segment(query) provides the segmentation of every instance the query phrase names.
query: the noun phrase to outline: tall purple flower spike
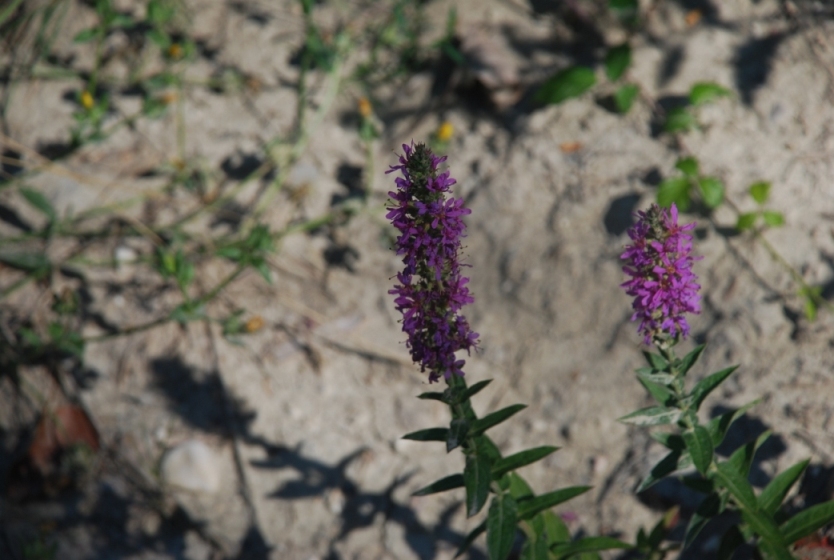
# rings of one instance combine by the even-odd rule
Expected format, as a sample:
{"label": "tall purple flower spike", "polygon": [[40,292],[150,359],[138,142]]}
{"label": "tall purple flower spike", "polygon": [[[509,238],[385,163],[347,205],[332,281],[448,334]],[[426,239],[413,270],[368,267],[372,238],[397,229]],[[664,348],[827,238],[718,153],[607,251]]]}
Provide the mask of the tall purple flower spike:
{"label": "tall purple flower spike", "polygon": [[415,363],[419,363],[423,372],[429,370],[429,382],[438,381],[442,375],[448,380],[452,374],[463,375],[464,360],[456,358],[455,351],[466,349],[468,353],[477,346],[478,333],[472,332],[466,318],[460,314],[461,307],[474,301],[467,286],[469,278],[461,276],[461,239],[466,235],[463,217],[471,212],[463,206],[463,199],[446,196],[456,182],[447,171],[438,174],[437,168],[447,157],[437,157],[422,143],[403,146],[404,155],[399,157],[399,165],[391,166],[387,173],[399,171],[404,175],[395,179],[397,190],[389,192],[392,203],[386,216],[400,233],[396,241],[396,253],[403,256],[404,269],[397,276],[398,283],[389,293],[395,295],[396,309],[403,314],[402,329],[408,336],[407,346]]}
{"label": "tall purple flower spike", "polygon": [[622,270],[632,278],[621,285],[629,296],[634,296],[632,321],[640,321],[638,332],[643,335],[646,344],[672,342],[689,335],[690,329],[684,314],[689,313],[699,314],[700,310],[697,277],[691,270],[693,262],[702,258],[691,256],[692,236],[686,233],[695,228],[695,223],[678,226],[678,211],[674,203],[668,211],[653,204],[646,212],[637,212],[638,222],[627,231],[633,243],[627,247],[620,257],[629,263]]}

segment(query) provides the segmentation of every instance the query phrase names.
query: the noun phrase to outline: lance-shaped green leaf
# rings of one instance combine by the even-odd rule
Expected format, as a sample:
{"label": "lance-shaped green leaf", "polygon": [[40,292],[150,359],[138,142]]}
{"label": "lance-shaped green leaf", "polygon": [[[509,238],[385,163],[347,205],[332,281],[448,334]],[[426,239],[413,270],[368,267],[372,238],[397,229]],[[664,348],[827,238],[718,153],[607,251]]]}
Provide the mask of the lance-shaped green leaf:
{"label": "lance-shaped green leaf", "polygon": [[649,426],[669,424],[677,422],[681,417],[681,411],[675,408],[660,406],[652,406],[635,411],[618,419],[618,421],[639,426]]}
{"label": "lance-shaped green leaf", "polygon": [[662,445],[671,450],[675,450],[682,451],[686,449],[686,445],[682,437],[677,434],[666,432],[651,432],[650,437]]}
{"label": "lance-shaped green leaf", "polygon": [[479,392],[492,382],[491,378],[486,380],[483,380],[474,384],[470,387],[466,388],[456,399],[454,404],[468,400]]}
{"label": "lance-shaped green leaf", "polygon": [[570,541],[570,531],[566,524],[561,518],[550,511],[544,511],[539,514],[543,520],[544,526],[544,532],[546,533],[547,541],[550,544],[565,542]]}
{"label": "lance-shaped green leaf", "polygon": [[570,543],[562,543],[556,544],[551,547],[551,551],[559,557],[565,559],[577,554],[598,552],[606,550],[619,549],[630,549],[634,546],[632,545],[611,537],[599,536],[597,537],[588,537],[582,538]]}
{"label": "lance-shaped green leaf", "polygon": [[746,475],[742,475],[735,466],[727,462],[723,462],[716,465],[716,478],[731,494],[740,507],[751,511],[755,511],[757,507],[757,502],[752,487],[747,480]]}
{"label": "lance-shaped green leaf", "polygon": [[668,368],[668,363],[666,359],[659,355],[647,351],[643,351],[642,353],[649,364],[651,368],[658,372],[664,371]]}
{"label": "lance-shaped green leaf", "polygon": [[418,441],[435,441],[446,442],[448,437],[449,430],[446,428],[431,428],[409,433],[401,437],[404,439]]}
{"label": "lance-shaped green leaf", "polygon": [[640,382],[655,399],[660,404],[663,406],[670,406],[674,404],[676,399],[675,393],[665,386],[652,380],[650,375],[642,375],[638,373],[638,379]]}
{"label": "lance-shaped green leaf", "polygon": [[688,398],[693,408],[697,411],[707,396],[738,368],[738,366],[732,366],[708,376],[696,384]]}
{"label": "lance-shaped green leaf", "polygon": [[463,475],[465,484],[466,492],[467,517],[471,517],[477,514],[483,507],[488,499],[491,479],[491,465],[489,460],[481,454],[467,456]]}
{"label": "lance-shaped green leaf", "polygon": [[548,509],[584,493],[592,488],[589,486],[575,486],[555,491],[525,500],[519,503],[518,512],[518,520],[526,520],[531,518],[540,512]]}
{"label": "lance-shaped green leaf", "polygon": [[507,476],[510,482],[509,489],[511,495],[515,498],[518,503],[525,499],[533,496],[533,491],[524,479],[515,473],[511,472]]}
{"label": "lance-shaped green leaf", "polygon": [[685,357],[681,359],[679,366],[680,373],[685,376],[698,360],[702,354],[705,348],[706,344],[701,344],[688,353]]}
{"label": "lance-shaped green leaf", "polygon": [[487,516],[487,544],[488,556],[490,560],[506,560],[512,548],[517,527],[517,503],[510,494],[501,494],[492,499]]}
{"label": "lance-shaped green leaf", "polygon": [[758,399],[747,404],[736,410],[732,410],[714,418],[708,422],[707,427],[714,445],[717,446],[722,443],[731,425],[742,416],[751,408],[760,402]]}
{"label": "lance-shaped green leaf", "polygon": [[50,222],[54,222],[57,218],[57,214],[54,208],[47,198],[40,192],[23,186],[20,190],[21,195],[26,199],[28,203],[44,215]]}
{"label": "lance-shaped green leaf", "polygon": [[470,421],[464,418],[455,418],[451,420],[446,441],[446,448],[448,453],[462,444],[466,438],[468,434],[470,426]]}
{"label": "lance-shaped green leaf", "polygon": [[463,474],[457,473],[443,478],[413,493],[412,496],[423,496],[443,492],[465,486]]}
{"label": "lance-shaped green leaf", "polygon": [[700,425],[695,425],[692,429],[684,432],[682,436],[690,453],[694,465],[701,474],[706,475],[708,468],[712,462],[714,450],[713,445],[708,430],[704,427]]}
{"label": "lance-shaped green leaf", "polygon": [[494,464],[492,470],[493,478],[498,478],[509,472],[540,460],[558,450],[558,447],[550,446],[542,446],[535,448],[525,450],[509,456],[498,461]]}
{"label": "lance-shaped green leaf", "polygon": [[716,493],[711,493],[700,503],[692,517],[686,531],[683,548],[687,549],[692,543],[703,528],[711,519],[719,514],[723,511],[722,502],[720,496]]}
{"label": "lance-shaped green leaf", "polygon": [[482,434],[489,429],[497,425],[506,420],[518,412],[526,408],[526,405],[520,404],[516,404],[504,408],[472,422],[470,428],[470,434],[474,437]]}
{"label": "lance-shaped green leaf", "polygon": [[645,379],[651,382],[667,387],[671,385],[675,379],[675,376],[667,373],[658,373],[652,368],[639,368],[636,372],[639,379]]}
{"label": "lance-shaped green leaf", "polygon": [[456,553],[454,558],[458,557],[468,550],[472,543],[486,530],[487,526],[487,520],[485,520],[481,523],[469,533],[461,544]]}
{"label": "lance-shaped green leaf", "polygon": [[596,81],[595,75],[593,70],[589,68],[581,66],[575,66],[560,72],[546,81],[542,85],[534,95],[537,102],[549,104],[558,104],[568,99],[580,96],[592,87]]}
{"label": "lance-shaped green leaf", "polygon": [[742,446],[732,453],[726,463],[732,465],[742,476],[747,477],[751,468],[755,454],[761,446],[770,436],[772,432],[766,431],[760,435],[757,439]]}
{"label": "lance-shaped green leaf", "polygon": [[786,542],[792,543],[805,536],[834,521],[834,501],[830,501],[813,506],[799,513],[781,525],[780,528]]}
{"label": "lance-shaped green leaf", "polygon": [[692,465],[692,459],[688,452],[679,450],[673,450],[657,463],[635,491],[638,493],[644,491],[666,476],[678,470],[685,469]]}
{"label": "lance-shaped green leaf", "polygon": [[795,560],[793,555],[788,550],[785,545],[776,544],[771,541],[764,539],[757,543],[757,547],[762,556],[767,560]]}
{"label": "lance-shaped green leaf", "polygon": [[809,463],[809,460],[804,460],[794,465],[775,476],[763,490],[758,499],[759,508],[764,512],[772,515],[776,513],[790,489],[803,473]]}
{"label": "lance-shaped green leaf", "polygon": [[420,394],[417,398],[424,400],[429,400],[444,401],[444,393],[440,392],[425,392]]}
{"label": "lance-shaped green leaf", "polygon": [[744,544],[745,540],[737,525],[733,525],[723,535],[719,545],[717,556],[719,560],[730,560],[737,549]]}

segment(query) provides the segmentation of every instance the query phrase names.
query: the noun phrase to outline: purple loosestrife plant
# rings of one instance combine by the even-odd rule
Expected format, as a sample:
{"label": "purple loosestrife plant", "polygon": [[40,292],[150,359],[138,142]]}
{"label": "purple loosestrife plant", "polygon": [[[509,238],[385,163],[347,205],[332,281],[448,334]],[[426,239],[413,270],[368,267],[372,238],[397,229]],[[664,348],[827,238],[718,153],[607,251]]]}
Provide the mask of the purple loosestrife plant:
{"label": "purple loosestrife plant", "polygon": [[455,358],[458,350],[471,351],[477,344],[478,333],[472,332],[466,319],[460,312],[463,306],[474,301],[467,286],[470,279],[461,275],[461,240],[465,234],[463,217],[471,212],[463,206],[463,200],[450,196],[452,187],[456,182],[447,171],[438,173],[438,167],[447,158],[435,156],[425,144],[403,145],[404,154],[399,159],[400,165],[392,166],[387,173],[401,171],[402,177],[395,178],[397,190],[389,192],[392,202],[387,217],[400,233],[396,241],[396,253],[403,256],[404,269],[396,275],[399,283],[388,293],[394,294],[396,307],[403,315],[403,330],[408,336],[407,346],[415,363],[419,363],[422,371],[429,370],[429,382],[435,382],[442,376],[448,380],[452,374],[463,375],[464,360]]}
{"label": "purple loosestrife plant", "polygon": [[676,341],[689,335],[690,327],[685,317],[686,313],[700,313],[697,277],[691,270],[693,262],[701,258],[692,256],[692,236],[686,233],[695,228],[695,223],[678,225],[678,209],[673,203],[669,211],[653,204],[646,212],[637,212],[638,222],[627,232],[634,244],[627,246],[620,258],[629,262],[622,270],[632,279],[622,284],[627,294],[634,297],[632,321],[640,321],[639,330],[648,346],[653,341],[660,345]]}
{"label": "purple loosestrife plant", "polygon": [[[697,362],[705,347],[701,344],[682,358],[676,357],[675,346],[690,333],[685,314],[700,312],[697,278],[691,269],[693,263],[691,231],[696,224],[679,225],[677,208],[673,204],[669,210],[653,205],[646,211],[637,213],[638,221],[628,232],[632,242],[620,256],[629,262],[623,270],[631,278],[622,285],[633,298],[634,320],[640,322],[639,331],[647,344],[655,343],[660,354],[644,352],[649,366],[637,370],[638,379],[658,403],[624,416],[620,421],[640,426],[674,425],[677,431],[654,434],[656,440],[669,451],[651,470],[636,491],[643,491],[667,476],[694,468],[696,472],[685,477],[686,485],[706,495],[689,520],[682,548],[688,548],[705,525],[713,518],[728,510],[736,512],[735,525],[725,532],[718,548],[718,558],[730,558],[736,548],[746,543],[754,545],[764,560],[792,560],[791,544],[834,520],[834,501],[816,505],[790,518],[782,503],[807,466],[808,460],[797,463],[778,475],[757,495],[748,480],[755,453],[769,436],[769,432],[739,448],[725,460],[717,456],[715,450],[722,442],[731,426],[753,403],[720,415],[705,423],[700,420],[699,411],[706,398],[736,370],[736,365],[705,376],[687,391],[686,376]],[[648,535],[640,531],[636,548],[652,559],[664,557],[671,548],[661,546],[662,533]]]}
{"label": "purple loosestrife plant", "polygon": [[537,495],[515,470],[547,457],[558,449],[552,446],[540,446],[505,457],[486,433],[526,407],[519,404],[511,405],[479,418],[471,405],[470,399],[490,384],[490,380],[482,380],[468,387],[463,376],[464,361],[456,359],[455,352],[476,347],[478,337],[460,312],[463,306],[474,301],[467,287],[468,279],[461,275],[461,242],[465,229],[463,217],[469,213],[462,200],[451,195],[450,187],[455,184],[448,171],[439,172],[438,167],[446,158],[436,156],[423,144],[403,145],[404,154],[388,172],[400,171],[402,176],[396,178],[397,190],[389,193],[392,200],[387,216],[400,233],[396,242],[397,254],[402,256],[404,268],[397,276],[398,284],[389,292],[395,295],[396,308],[403,314],[403,330],[408,336],[407,344],[413,359],[429,376],[431,383],[445,377],[447,388],[443,391],[421,393],[419,399],[439,401],[448,406],[451,416],[448,426],[423,429],[404,435],[403,439],[444,442],[447,453],[460,447],[465,458],[463,471],[445,477],[415,492],[419,496],[461,488],[465,488],[467,517],[476,516],[489,503],[487,515],[461,543],[459,555],[482,533],[486,533],[486,545],[490,560],[505,560],[512,554],[519,528],[526,536],[521,553],[523,560],[569,558],[577,553],[617,548],[631,548],[628,544],[609,537],[585,537],[573,540],[567,525],[550,509],[589,490],[588,486],[576,486]]}

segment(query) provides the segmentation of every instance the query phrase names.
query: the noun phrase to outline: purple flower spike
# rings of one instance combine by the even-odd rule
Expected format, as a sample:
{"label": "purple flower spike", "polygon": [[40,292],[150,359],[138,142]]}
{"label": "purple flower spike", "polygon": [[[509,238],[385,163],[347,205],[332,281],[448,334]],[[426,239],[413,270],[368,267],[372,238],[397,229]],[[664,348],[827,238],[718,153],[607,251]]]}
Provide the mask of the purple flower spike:
{"label": "purple flower spike", "polygon": [[691,256],[692,236],[686,233],[695,228],[695,223],[678,226],[678,211],[674,203],[668,211],[654,204],[646,212],[637,212],[638,222],[627,231],[633,243],[626,247],[620,258],[629,261],[623,270],[631,279],[621,285],[629,296],[634,296],[632,321],[639,321],[639,333],[643,335],[646,344],[656,343],[661,344],[673,343],[688,336],[690,329],[684,313],[700,313],[697,277],[691,270],[692,263],[702,257]]}
{"label": "purple flower spike", "polygon": [[399,159],[400,165],[392,166],[387,173],[399,170],[403,176],[395,179],[397,190],[388,193],[393,203],[386,216],[400,233],[396,241],[397,255],[402,255],[404,268],[397,276],[398,284],[388,292],[395,296],[396,309],[403,314],[403,330],[408,336],[407,346],[415,363],[419,363],[423,372],[429,370],[429,382],[439,381],[441,375],[448,379],[453,374],[462,375],[465,361],[456,359],[455,351],[477,347],[478,336],[459,312],[463,306],[474,301],[467,286],[469,279],[460,275],[460,268],[465,265],[460,262],[461,239],[465,234],[464,216],[471,212],[463,206],[463,200],[447,196],[455,182],[446,171],[438,174],[437,168],[447,158],[435,156],[423,143],[403,145],[404,154]]}

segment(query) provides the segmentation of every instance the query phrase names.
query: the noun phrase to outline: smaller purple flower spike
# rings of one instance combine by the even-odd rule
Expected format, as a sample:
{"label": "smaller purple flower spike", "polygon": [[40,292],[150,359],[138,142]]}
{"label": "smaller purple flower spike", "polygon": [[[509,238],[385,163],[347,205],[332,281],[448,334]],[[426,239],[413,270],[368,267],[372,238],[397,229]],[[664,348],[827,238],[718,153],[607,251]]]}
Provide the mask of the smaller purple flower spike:
{"label": "smaller purple flower spike", "polygon": [[699,314],[700,310],[697,277],[691,270],[693,262],[702,258],[691,255],[693,237],[687,232],[695,228],[695,223],[678,225],[678,208],[673,204],[667,211],[654,204],[647,211],[635,213],[639,221],[627,231],[633,244],[627,246],[620,258],[629,262],[622,270],[631,278],[621,285],[629,296],[634,296],[633,305],[634,313],[631,320],[640,322],[638,332],[644,336],[645,344],[669,345],[689,336],[690,328],[684,314],[689,313]]}
{"label": "smaller purple flower spike", "polygon": [[399,159],[400,165],[392,166],[387,173],[399,171],[404,175],[395,179],[397,190],[389,193],[392,203],[386,216],[400,233],[396,241],[396,252],[403,257],[404,270],[397,274],[398,284],[388,292],[395,296],[396,309],[403,314],[402,329],[408,336],[407,346],[415,363],[419,363],[422,371],[429,370],[429,382],[438,381],[442,375],[448,380],[452,374],[463,375],[464,360],[457,359],[454,352],[477,347],[478,333],[472,332],[466,319],[459,312],[463,306],[474,301],[467,286],[469,279],[461,276],[460,247],[465,228],[463,217],[471,212],[463,206],[463,200],[447,196],[455,182],[446,171],[438,174],[438,166],[447,158],[435,156],[423,143],[403,145],[404,154]]}

